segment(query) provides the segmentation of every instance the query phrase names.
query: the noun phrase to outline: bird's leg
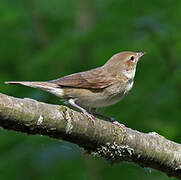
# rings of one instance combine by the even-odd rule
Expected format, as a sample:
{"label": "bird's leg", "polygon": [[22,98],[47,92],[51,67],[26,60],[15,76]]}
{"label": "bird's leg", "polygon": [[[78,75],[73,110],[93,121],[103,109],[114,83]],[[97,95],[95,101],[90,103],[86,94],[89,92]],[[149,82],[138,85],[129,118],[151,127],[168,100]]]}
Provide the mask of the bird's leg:
{"label": "bird's leg", "polygon": [[120,123],[117,121],[112,117],[106,116],[97,112],[96,109],[97,108],[90,108],[90,110],[91,114],[92,114],[101,118],[102,118],[106,119],[114,124],[115,124],[124,129],[125,127],[125,125]]}
{"label": "bird's leg", "polygon": [[69,104],[77,108],[78,109],[84,114],[93,122],[95,121],[95,117],[91,114],[90,114],[83,108],[76,104],[74,99],[69,99],[68,102]]}

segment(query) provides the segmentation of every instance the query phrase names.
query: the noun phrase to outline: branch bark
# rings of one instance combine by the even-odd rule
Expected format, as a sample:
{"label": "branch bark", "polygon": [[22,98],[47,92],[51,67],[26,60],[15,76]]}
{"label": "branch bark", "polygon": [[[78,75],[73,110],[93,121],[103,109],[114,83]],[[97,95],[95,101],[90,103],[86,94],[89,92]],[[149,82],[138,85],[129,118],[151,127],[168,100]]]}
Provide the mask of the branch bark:
{"label": "branch bark", "polygon": [[6,129],[24,132],[30,134],[37,134],[46,135],[53,138],[62,139],[76,144],[83,148],[90,153],[99,156],[103,157],[113,163],[124,161],[134,162],[143,167],[150,167],[162,171],[168,175],[181,179],[181,145],[168,140],[162,136],[154,132],[148,133],[143,133],[127,128],[124,130],[113,124],[104,120],[96,119],[94,125],[87,117],[80,113],[72,110],[65,106],[51,105],[27,98],[23,99],[11,97],[0,93],[0,126]]}

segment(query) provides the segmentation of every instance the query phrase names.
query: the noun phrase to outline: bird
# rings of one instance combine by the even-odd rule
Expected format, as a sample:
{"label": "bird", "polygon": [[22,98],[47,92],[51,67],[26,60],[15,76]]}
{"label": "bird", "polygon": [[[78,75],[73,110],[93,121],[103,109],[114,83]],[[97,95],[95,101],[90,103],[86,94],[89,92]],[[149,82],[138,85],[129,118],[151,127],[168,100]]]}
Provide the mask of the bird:
{"label": "bird", "polygon": [[[9,84],[18,84],[30,87],[39,89],[53,94],[67,102],[74,107],[80,110],[84,114],[93,122],[95,121],[95,116],[106,119],[119,126],[123,127],[124,125],[120,123],[113,118],[99,113],[97,111],[98,108],[109,106],[113,104],[117,103],[125,97],[132,88],[134,83],[134,79],[136,71],[136,67],[139,60],[142,56],[146,54],[145,52],[138,52],[124,51],[115,54],[102,66],[86,71],[76,73],[59,78],[54,80],[46,81],[8,81],[4,83]],[[89,111],[86,110],[85,107],[89,107]]]}

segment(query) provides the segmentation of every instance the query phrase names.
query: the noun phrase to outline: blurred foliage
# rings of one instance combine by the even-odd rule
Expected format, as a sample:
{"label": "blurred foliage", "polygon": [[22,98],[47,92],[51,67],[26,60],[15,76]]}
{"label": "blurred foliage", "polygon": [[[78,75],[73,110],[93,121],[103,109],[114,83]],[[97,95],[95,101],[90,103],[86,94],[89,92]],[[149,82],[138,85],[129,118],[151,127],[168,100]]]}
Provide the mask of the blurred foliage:
{"label": "blurred foliage", "polygon": [[[134,88],[128,96],[118,104],[99,110],[103,113],[114,117],[129,127],[145,132],[155,131],[172,140],[181,143],[180,109],[181,105],[181,55],[180,51],[181,47],[180,22],[181,13],[180,9],[181,5],[181,1],[171,0],[162,1],[160,0],[144,1],[108,0],[60,0],[30,0],[26,1],[22,0],[0,0],[0,74],[1,92],[18,97],[28,97],[49,103],[60,104],[59,99],[48,93],[26,87],[18,86],[5,86],[3,81],[12,80],[51,80],[72,73],[87,70],[102,65],[115,53],[126,50],[139,51],[146,51],[147,55],[139,62],[136,75]],[[119,178],[124,179],[147,179],[164,180],[169,178],[164,174],[150,169],[143,169],[134,164],[124,163],[112,166],[103,160],[93,158],[82,155],[82,151],[75,145],[41,136],[28,136],[25,134],[7,131],[0,128],[0,179],[42,179],[46,180],[53,179],[88,179],[92,180],[111,179]]]}

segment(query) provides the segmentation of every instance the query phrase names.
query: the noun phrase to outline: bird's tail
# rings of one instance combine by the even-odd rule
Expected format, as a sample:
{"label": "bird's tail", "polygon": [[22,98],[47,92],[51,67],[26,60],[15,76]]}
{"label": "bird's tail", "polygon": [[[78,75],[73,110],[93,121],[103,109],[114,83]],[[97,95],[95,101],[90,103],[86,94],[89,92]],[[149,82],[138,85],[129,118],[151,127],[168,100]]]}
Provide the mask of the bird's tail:
{"label": "bird's tail", "polygon": [[4,83],[7,84],[19,84],[30,87],[35,88],[36,88],[49,92],[58,96],[62,96],[62,91],[60,87],[54,83],[46,82],[40,82],[36,81],[38,82],[26,81],[8,81]]}
{"label": "bird's tail", "polygon": [[31,87],[36,88],[44,89],[45,87],[45,89],[48,88],[53,88],[57,87],[57,85],[53,83],[45,82],[40,82],[36,81],[38,82],[34,81],[35,82],[31,81],[8,81],[4,83],[7,84],[21,84],[22,85]]}

